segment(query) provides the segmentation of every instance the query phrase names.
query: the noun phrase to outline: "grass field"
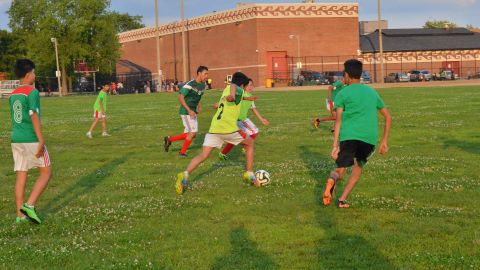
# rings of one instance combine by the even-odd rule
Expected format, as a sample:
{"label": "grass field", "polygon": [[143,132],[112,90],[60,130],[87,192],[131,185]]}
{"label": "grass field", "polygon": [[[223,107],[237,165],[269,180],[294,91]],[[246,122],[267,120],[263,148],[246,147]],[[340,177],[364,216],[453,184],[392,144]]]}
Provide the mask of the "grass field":
{"label": "grass field", "polygon": [[[478,87],[387,89],[379,91],[394,117],[388,156],[373,156],[350,199],[352,209],[340,209],[322,206],[320,198],[326,178],[335,164],[329,157],[332,137],[327,123],[315,131],[310,120],[320,111],[323,115],[326,91],[260,92],[257,106],[272,125],[267,128],[262,127],[256,146],[255,168],[270,171],[273,183],[262,190],[247,186],[242,181],[244,158],[238,148],[233,150],[229,162],[220,162],[214,155],[192,175],[192,189],[182,196],[175,195],[174,175],[184,169],[192,156],[199,152],[213,112],[210,106],[218,99],[220,91],[207,92],[204,98],[204,112],[200,116],[200,134],[189,151],[190,158],[182,159],[176,156],[181,144],[175,144],[169,154],[163,151],[162,137],[184,131],[178,115],[177,95],[165,94],[109,97],[109,126],[112,137],[101,138],[98,129],[92,141],[84,135],[90,124],[94,97],[42,98],[44,132],[52,161],[54,174],[49,186],[37,206],[44,220],[42,225],[25,224],[15,225],[13,189],[15,184],[9,138],[11,125],[6,100],[0,100],[0,201],[0,269],[139,269],[143,268],[164,269],[480,269],[480,180],[478,167],[480,163],[480,92]],[[29,190],[37,173],[33,171],[28,186]]]}

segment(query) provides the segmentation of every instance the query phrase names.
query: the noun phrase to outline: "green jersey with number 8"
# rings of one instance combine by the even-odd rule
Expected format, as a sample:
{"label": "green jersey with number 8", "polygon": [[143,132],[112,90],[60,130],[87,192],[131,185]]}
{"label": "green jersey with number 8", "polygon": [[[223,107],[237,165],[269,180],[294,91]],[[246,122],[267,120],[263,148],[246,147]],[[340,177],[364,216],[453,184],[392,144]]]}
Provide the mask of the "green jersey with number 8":
{"label": "green jersey with number 8", "polygon": [[219,102],[219,106],[212,120],[210,128],[209,133],[218,134],[228,134],[236,132],[239,130],[237,123],[238,118],[240,114],[241,105],[244,93],[244,90],[240,87],[236,86],[236,90],[235,101],[229,103],[226,98],[230,95],[230,84],[224,90],[221,97]]}

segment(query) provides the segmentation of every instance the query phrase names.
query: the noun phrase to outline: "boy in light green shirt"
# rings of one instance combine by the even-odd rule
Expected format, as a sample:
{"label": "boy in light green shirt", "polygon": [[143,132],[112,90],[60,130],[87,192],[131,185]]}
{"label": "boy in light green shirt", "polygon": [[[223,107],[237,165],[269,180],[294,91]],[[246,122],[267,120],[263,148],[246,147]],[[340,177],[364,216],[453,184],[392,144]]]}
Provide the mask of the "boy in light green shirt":
{"label": "boy in light green shirt", "polygon": [[98,96],[94,104],[94,120],[89,130],[86,135],[89,139],[93,139],[92,132],[95,128],[100,118],[101,120],[102,118],[102,136],[106,137],[110,136],[107,132],[106,114],[107,110],[107,93],[109,92],[110,86],[107,82],[103,87]]}

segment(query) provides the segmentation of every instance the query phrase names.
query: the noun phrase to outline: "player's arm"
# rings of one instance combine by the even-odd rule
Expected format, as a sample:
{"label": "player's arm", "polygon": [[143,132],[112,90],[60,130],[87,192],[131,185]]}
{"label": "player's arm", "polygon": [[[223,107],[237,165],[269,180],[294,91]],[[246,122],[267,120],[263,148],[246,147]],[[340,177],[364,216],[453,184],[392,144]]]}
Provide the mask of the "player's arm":
{"label": "player's arm", "polygon": [[331,156],[335,161],[338,157],[339,150],[339,139],[340,129],[342,122],[342,116],[344,109],[340,107],[339,106],[336,110],[336,115],[337,113],[334,131],[334,137],[331,155]]}
{"label": "player's arm", "polygon": [[218,102],[214,104],[213,107],[214,109],[218,109],[219,107],[219,103]]}
{"label": "player's arm", "polygon": [[230,86],[230,95],[226,97],[226,100],[229,102],[234,102],[235,100],[236,92],[236,88],[237,86],[233,83],[231,83]]}
{"label": "player's arm", "polygon": [[255,101],[259,99],[258,98],[257,96],[253,96],[249,97],[243,97],[243,100],[251,101]]}
{"label": "player's arm", "polygon": [[333,87],[331,84],[328,88],[328,98],[331,102],[332,99],[332,95]]}
{"label": "player's arm", "polygon": [[189,116],[194,117],[196,116],[196,113],[192,110],[190,108],[187,104],[185,100],[184,94],[180,93],[179,98],[179,102],[181,105],[182,106],[186,109],[189,115]]}
{"label": "player's arm", "polygon": [[41,123],[37,112],[33,112],[30,116],[32,121],[33,128],[38,140],[38,147],[36,155],[37,158],[43,156],[44,152],[44,139],[43,137]]}
{"label": "player's arm", "polygon": [[264,126],[268,126],[269,124],[269,123],[266,119],[262,117],[258,110],[256,108],[252,108],[253,113],[254,113],[257,118]]}
{"label": "player's arm", "polygon": [[103,115],[104,111],[103,101],[101,98],[99,103],[101,112]]}
{"label": "player's arm", "polygon": [[379,152],[380,154],[384,154],[388,152],[388,139],[390,131],[391,125],[391,120],[392,122],[391,116],[389,112],[386,108],[383,108],[379,110],[381,114],[384,118],[385,119],[384,126],[384,130],[382,140],[380,146]]}

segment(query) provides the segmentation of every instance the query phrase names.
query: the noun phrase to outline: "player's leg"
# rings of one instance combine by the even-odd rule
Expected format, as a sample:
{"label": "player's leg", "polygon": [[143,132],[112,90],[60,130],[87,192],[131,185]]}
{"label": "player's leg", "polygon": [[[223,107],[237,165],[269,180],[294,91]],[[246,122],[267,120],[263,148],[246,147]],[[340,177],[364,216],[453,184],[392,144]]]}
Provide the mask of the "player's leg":
{"label": "player's leg", "polygon": [[17,217],[23,218],[26,216],[20,211],[23,205],[24,201],[24,197],[25,187],[27,179],[28,173],[27,171],[16,171],[16,175],[15,194],[17,214]]}
{"label": "player's leg", "polygon": [[102,136],[107,137],[105,136],[110,136],[107,131],[107,125],[106,116],[104,113],[101,118],[102,118]]}
{"label": "player's leg", "polygon": [[92,138],[92,133],[96,126],[99,120],[99,114],[96,110],[94,113],[94,119],[90,128],[86,135],[88,136],[86,137]]}
{"label": "player's leg", "polygon": [[357,145],[352,141],[344,141],[340,143],[340,151],[337,158],[336,162],[337,168],[331,172],[327,180],[326,186],[323,195],[323,204],[326,206],[330,205],[333,199],[333,196],[337,182],[343,178],[346,168],[351,167],[354,163],[355,152]]}
{"label": "player's leg", "polygon": [[246,162],[245,167],[246,171],[244,174],[244,180],[249,183],[258,186],[260,186],[258,181],[256,181],[256,180],[253,169],[254,161],[254,140],[249,137],[246,137],[241,143],[243,146],[245,150],[245,154]]}
{"label": "player's leg", "polygon": [[181,149],[179,153],[180,156],[187,156],[186,153],[193,140],[196,136],[197,132],[197,128],[191,130],[196,130],[191,132],[187,133],[187,135]]}

